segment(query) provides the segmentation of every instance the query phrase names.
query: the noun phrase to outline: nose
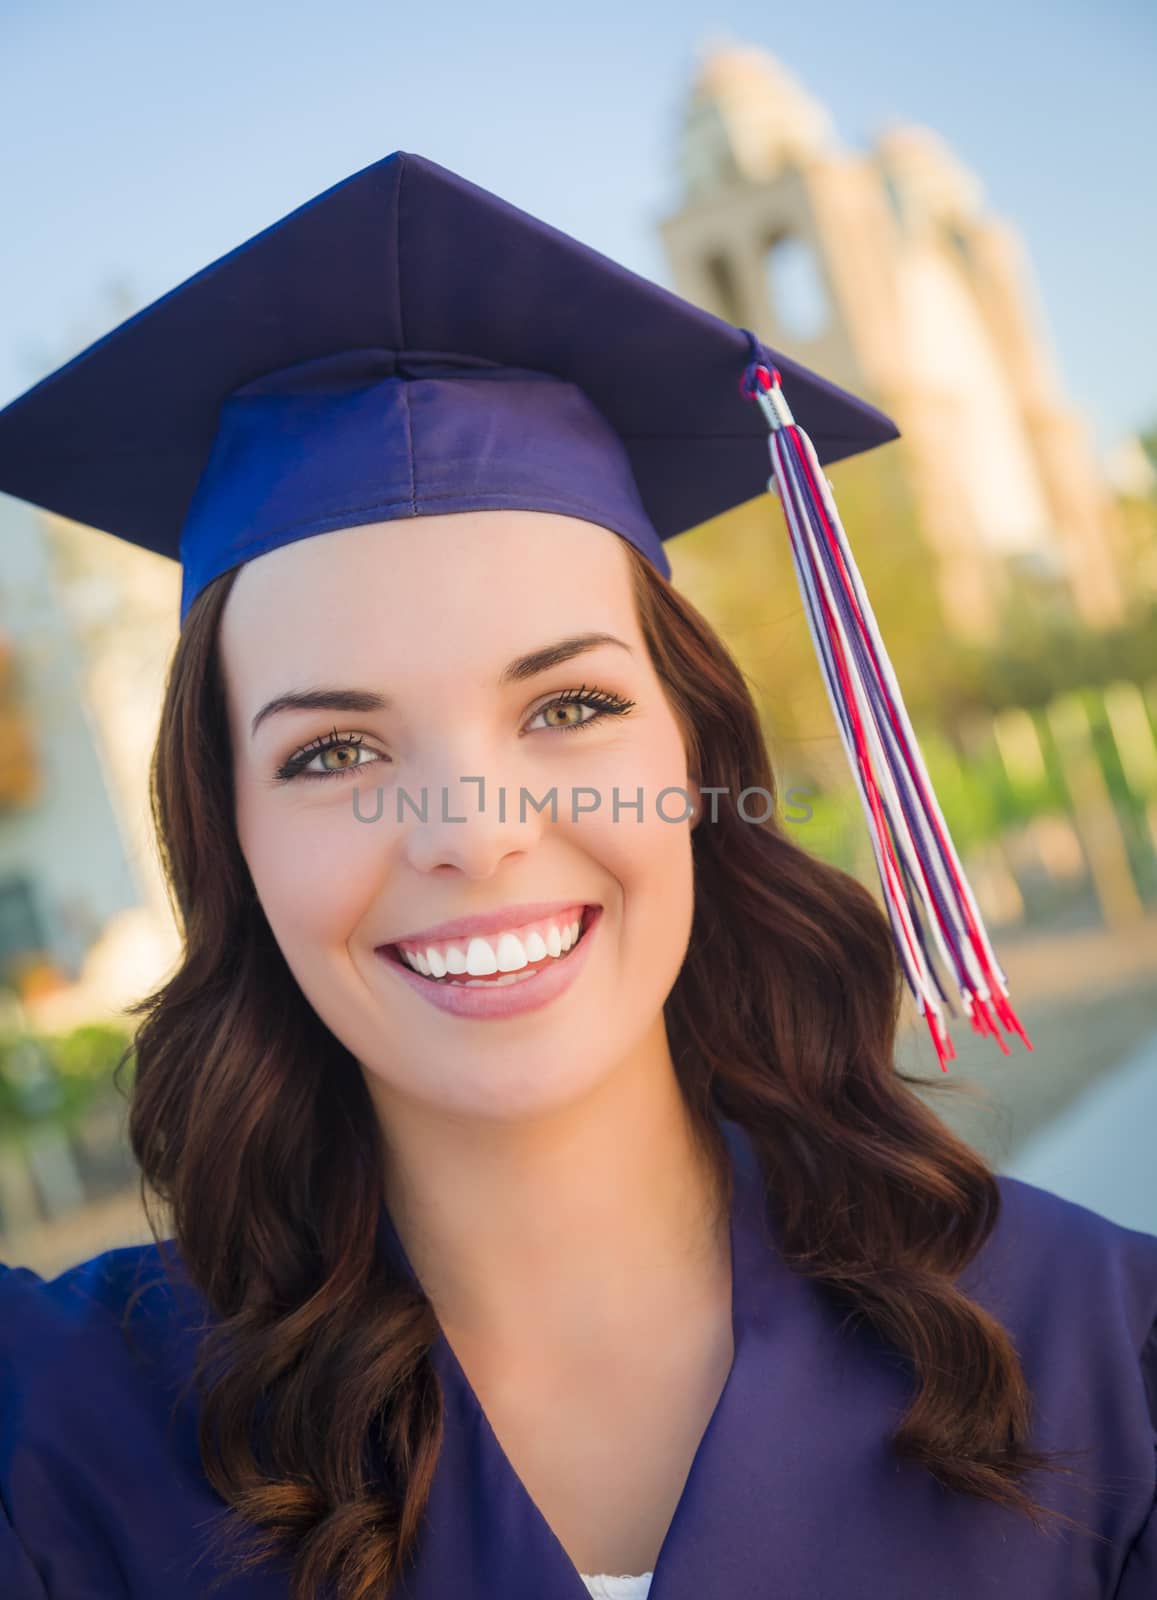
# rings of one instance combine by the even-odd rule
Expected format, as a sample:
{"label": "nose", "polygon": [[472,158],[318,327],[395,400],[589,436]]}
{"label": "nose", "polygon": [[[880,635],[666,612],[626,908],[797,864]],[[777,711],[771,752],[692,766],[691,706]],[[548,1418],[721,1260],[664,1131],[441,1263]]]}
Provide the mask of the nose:
{"label": "nose", "polygon": [[465,775],[426,786],[412,798],[415,804],[405,828],[403,851],[408,864],[421,873],[451,867],[471,877],[485,878],[495,871],[506,857],[521,854],[531,849],[551,822],[550,804],[540,813],[531,801],[541,798],[524,791],[519,783],[499,783],[482,776]]}

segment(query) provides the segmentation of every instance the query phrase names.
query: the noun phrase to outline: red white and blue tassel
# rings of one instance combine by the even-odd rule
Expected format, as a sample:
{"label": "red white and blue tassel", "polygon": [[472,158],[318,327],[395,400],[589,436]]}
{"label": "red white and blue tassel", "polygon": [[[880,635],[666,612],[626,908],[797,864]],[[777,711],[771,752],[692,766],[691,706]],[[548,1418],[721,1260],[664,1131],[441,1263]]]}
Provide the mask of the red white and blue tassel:
{"label": "red white and blue tassel", "polygon": [[742,394],[758,403],[768,423],[772,474],[767,487],[780,499],[810,631],[836,721],[864,811],[891,927],[910,991],[928,1027],[942,1071],[955,1054],[937,998],[957,1015],[933,967],[930,940],[952,976],[975,1033],[992,1036],[1006,1055],[1009,1051],[995,1021],[1033,1047],[1008,1001],[1008,980],[997,960],[938,803],[831,492],[810,438],[795,422],[783,393],[779,371],[762,363],[754,336],[745,329],[754,355],[739,381]]}

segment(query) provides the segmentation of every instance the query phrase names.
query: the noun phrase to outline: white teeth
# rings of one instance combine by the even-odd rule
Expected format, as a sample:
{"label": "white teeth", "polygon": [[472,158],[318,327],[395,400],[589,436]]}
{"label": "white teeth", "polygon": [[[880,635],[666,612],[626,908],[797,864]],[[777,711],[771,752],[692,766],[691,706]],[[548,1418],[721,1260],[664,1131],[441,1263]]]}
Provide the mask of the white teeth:
{"label": "white teeth", "polygon": [[[437,979],[466,974],[475,979],[499,973],[510,977],[546,957],[557,958],[569,952],[579,938],[582,920],[580,915],[568,924],[549,926],[544,939],[537,930],[531,932],[524,941],[512,932],[500,934],[496,946],[483,937],[471,938],[464,953],[459,945],[449,944],[441,949],[431,946],[423,952],[399,951],[404,961],[424,976]],[[495,983],[502,983],[504,978],[496,978]]]}
{"label": "white teeth", "polygon": [[486,938],[476,937],[471,939],[466,954],[466,971],[473,976],[481,976],[495,973],[498,969],[498,961],[494,950]]}
{"label": "white teeth", "polygon": [[505,933],[500,938],[497,949],[497,967],[500,972],[509,973],[518,971],[528,965],[530,958],[520,938],[512,933]]}
{"label": "white teeth", "polygon": [[449,986],[460,987],[464,986],[494,988],[513,985],[525,981],[532,981],[538,974],[528,970],[521,973],[509,973],[488,980],[484,979],[452,980]]}

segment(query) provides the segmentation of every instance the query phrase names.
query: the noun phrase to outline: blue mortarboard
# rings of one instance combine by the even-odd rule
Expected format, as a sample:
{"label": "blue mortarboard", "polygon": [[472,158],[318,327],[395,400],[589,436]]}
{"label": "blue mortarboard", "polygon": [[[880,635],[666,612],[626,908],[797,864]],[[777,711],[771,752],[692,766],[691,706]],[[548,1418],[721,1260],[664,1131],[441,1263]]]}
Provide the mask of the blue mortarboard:
{"label": "blue mortarboard", "polygon": [[[329,189],[123,323],[0,413],[0,488],[58,513],[183,561],[182,613],[213,576],[282,544],[344,525],[490,507],[555,510],[598,522],[628,538],[668,577],[663,541],[766,490],[765,427],[736,391],[748,348],[743,333],[429,160],[399,151]],[[826,463],[897,436],[889,418],[808,370],[777,357],[799,414]]]}
{"label": "blue mortarboard", "polygon": [[668,578],[664,541],[774,487],[782,503],[813,640],[871,830],[889,917],[910,985],[944,1062],[929,938],[952,967],[974,1025],[992,1033],[986,1001],[1009,1026],[1006,987],[938,812],[821,467],[899,436],[895,423],[873,407],[730,325],[431,161],[398,151],[324,192],[130,318],[0,412],[0,490],[182,561],[182,623],[194,598],[220,573],[298,539],[361,523],[490,508],[540,509],[580,517],[619,533]]}

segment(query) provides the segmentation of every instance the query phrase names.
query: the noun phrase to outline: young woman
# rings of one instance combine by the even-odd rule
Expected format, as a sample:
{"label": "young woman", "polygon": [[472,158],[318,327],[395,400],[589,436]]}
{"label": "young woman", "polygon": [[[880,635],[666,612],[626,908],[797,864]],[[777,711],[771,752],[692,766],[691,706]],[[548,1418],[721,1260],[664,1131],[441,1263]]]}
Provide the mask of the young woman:
{"label": "young woman", "polygon": [[[1152,1597],[1157,1591],[1153,1400],[1157,1377],[1157,1240],[992,1171],[927,1108],[891,1059],[905,971],[890,922],[867,890],[734,802],[776,786],[750,693],[719,638],[668,582],[662,538],[756,492],[758,432],[710,389],[744,352],[734,331],[419,158],[397,155],[349,180],[158,302],[0,415],[0,487],[182,557],[186,587],[152,777],[157,830],[185,940],[181,966],[139,1009],[129,1128],[146,1198],[169,1206],[173,1237],[100,1255],[47,1282],[23,1267],[0,1268],[0,1590],[4,1597],[405,1596],[412,1600],[688,1600],[735,1596]],[[895,433],[871,408],[784,362],[826,461]]]}

